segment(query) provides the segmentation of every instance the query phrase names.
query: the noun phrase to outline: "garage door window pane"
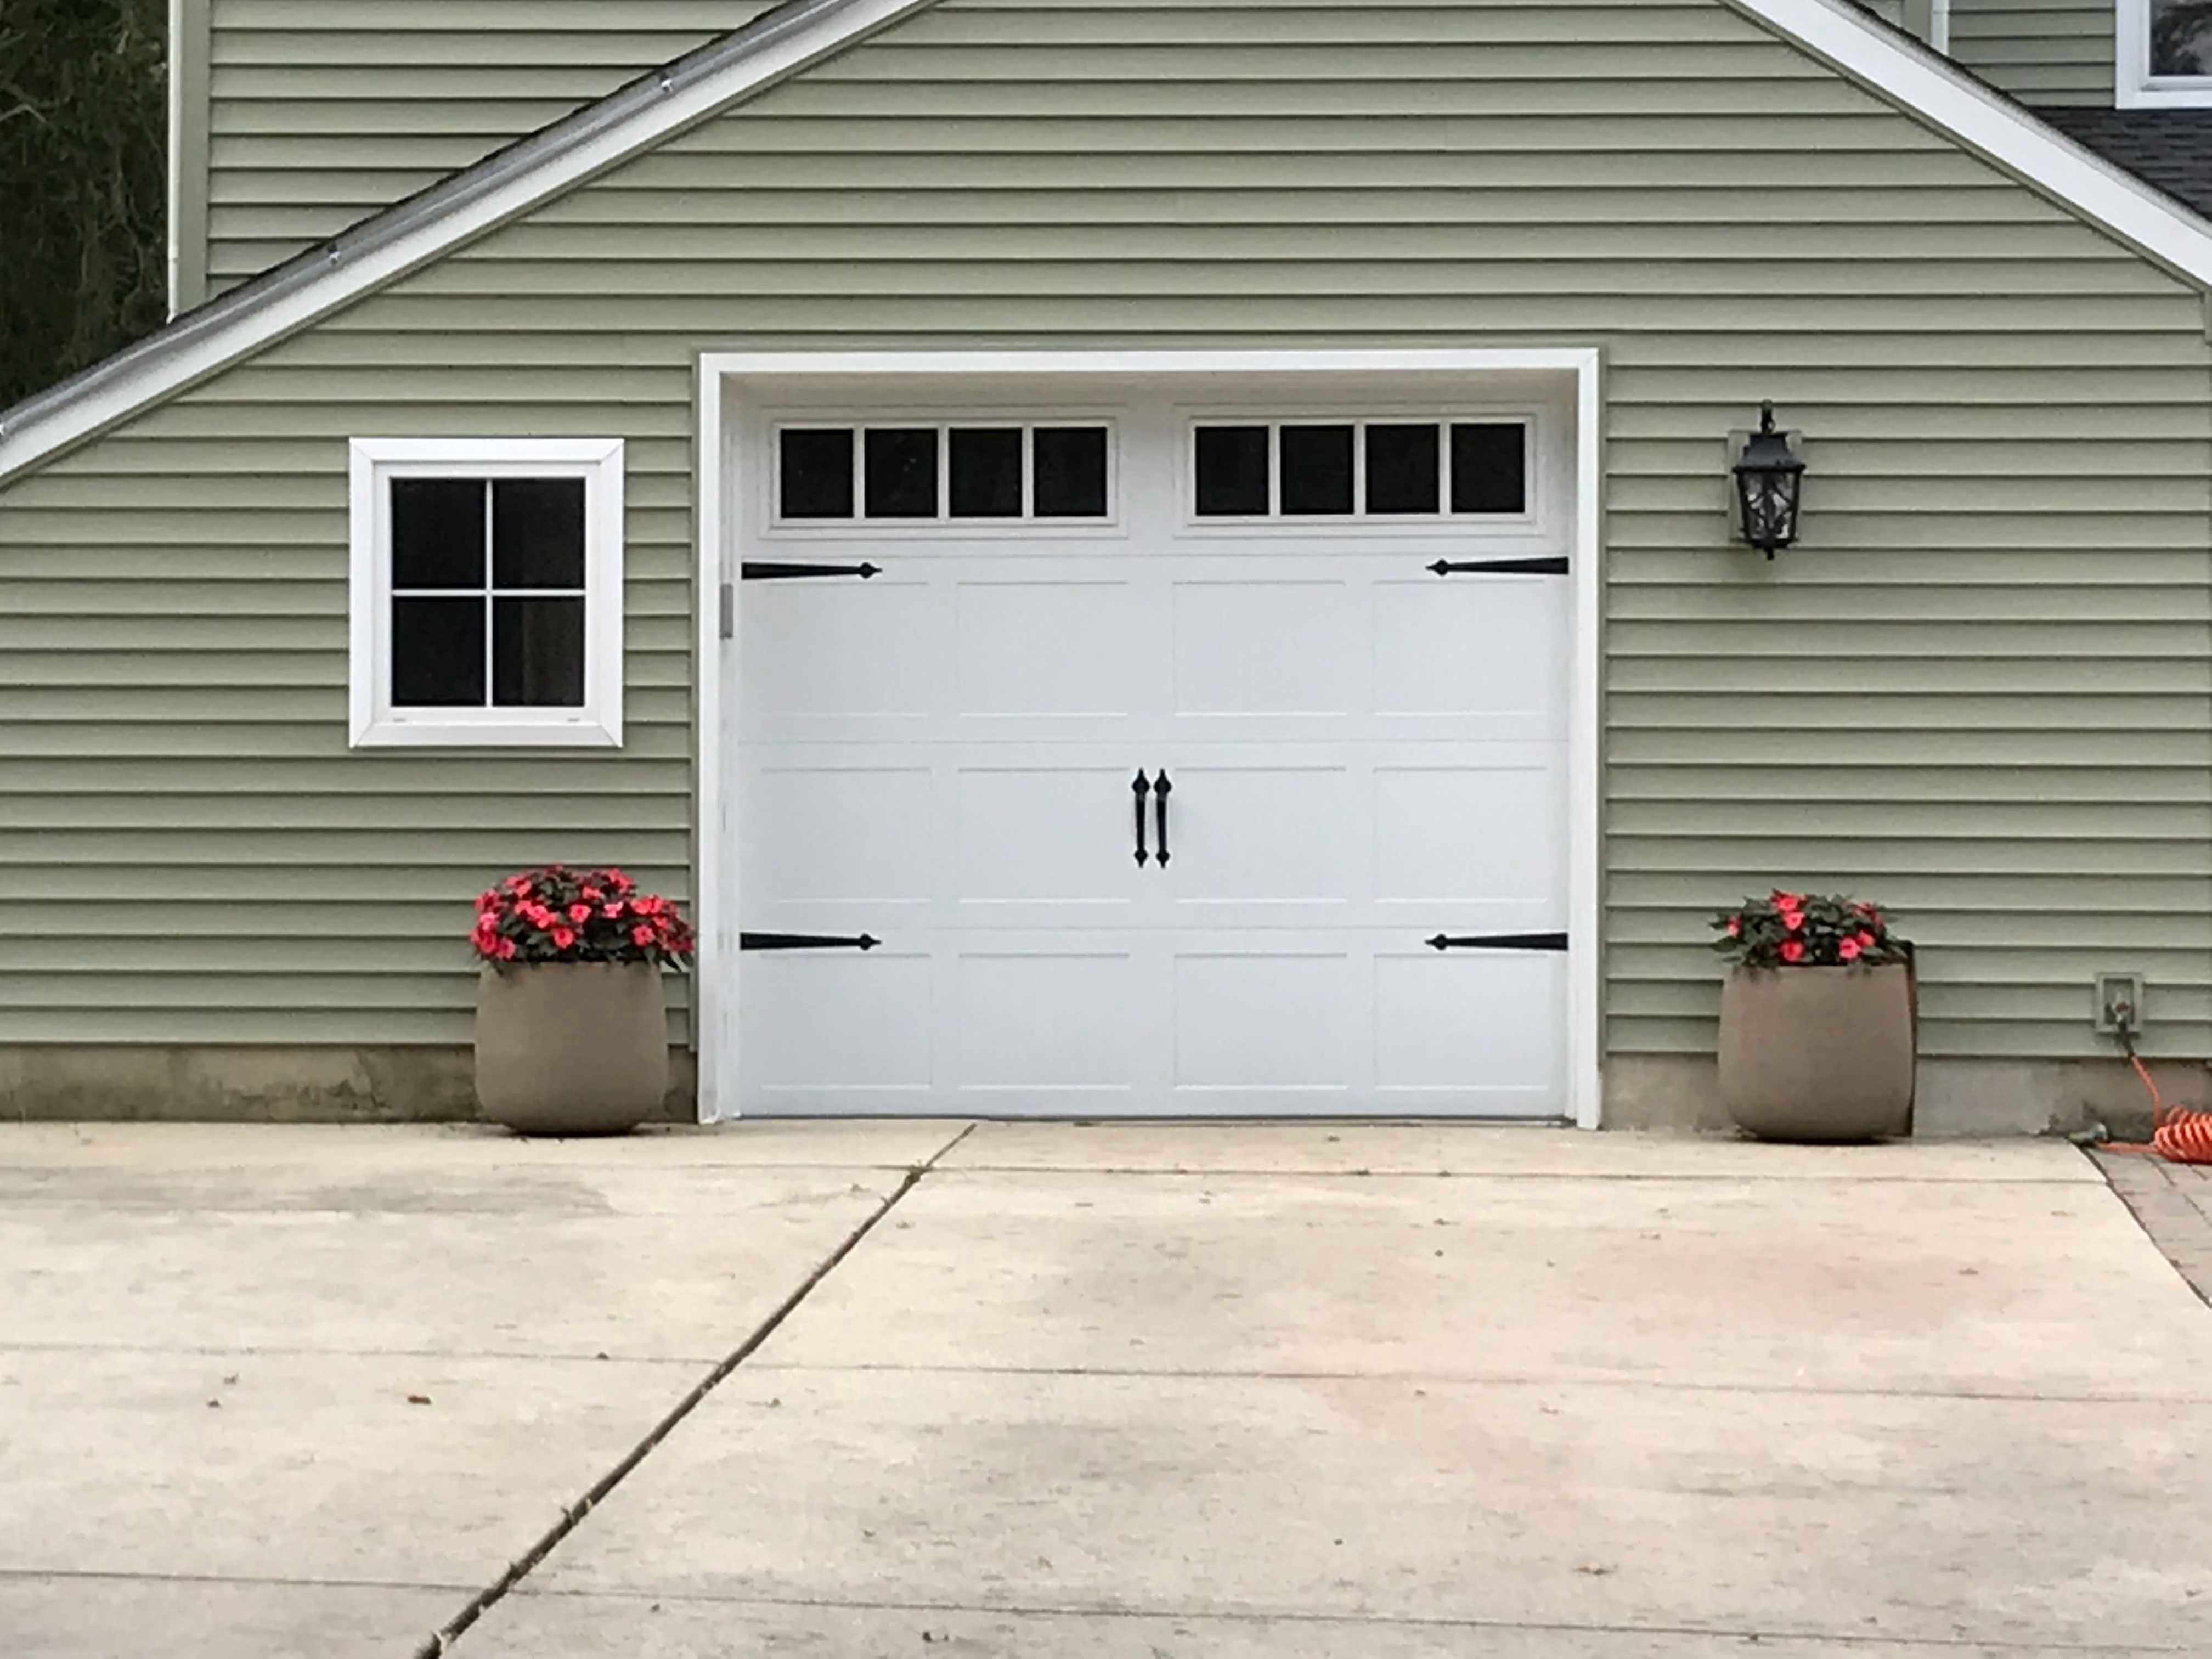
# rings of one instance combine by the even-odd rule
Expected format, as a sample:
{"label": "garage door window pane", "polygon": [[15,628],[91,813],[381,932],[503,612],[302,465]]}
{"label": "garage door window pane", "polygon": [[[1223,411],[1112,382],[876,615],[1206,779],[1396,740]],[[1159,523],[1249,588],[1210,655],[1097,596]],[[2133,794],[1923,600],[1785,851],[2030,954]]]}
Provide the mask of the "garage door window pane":
{"label": "garage door window pane", "polygon": [[780,514],[786,520],[841,520],[852,518],[854,509],[854,432],[849,427],[830,429],[787,429],[779,435]]}
{"label": "garage door window pane", "polygon": [[1354,428],[1348,424],[1285,426],[1280,429],[1281,510],[1285,514],[1303,515],[1316,514],[1346,515],[1354,511]]}
{"label": "garage door window pane", "polygon": [[485,702],[485,601],[480,595],[465,598],[404,598],[393,601],[391,640],[391,675],[392,702],[401,708],[482,707]]}
{"label": "garage door window pane", "polygon": [[481,478],[402,477],[392,479],[390,489],[392,586],[398,589],[481,589],[485,583],[486,482]]}
{"label": "garage door window pane", "polygon": [[585,580],[586,484],[581,477],[498,479],[492,483],[493,582],[502,588],[582,589]]}
{"label": "garage door window pane", "polygon": [[496,599],[494,603],[492,647],[493,702],[502,707],[581,707],[585,696],[585,600],[580,597],[553,599]]}
{"label": "garage door window pane", "polygon": [[1434,514],[1439,511],[1440,485],[1439,428],[1435,423],[1411,424],[1372,424],[1366,428],[1366,511],[1371,514]]}
{"label": "garage door window pane", "polygon": [[866,516],[873,519],[936,519],[939,515],[939,432],[933,428],[870,428],[864,433]]}
{"label": "garage door window pane", "polygon": [[1464,514],[1520,514],[1527,511],[1526,428],[1519,422],[1455,423],[1451,429],[1451,512]]}
{"label": "garage door window pane", "polygon": [[1200,516],[1265,516],[1271,511],[1269,428],[1263,426],[1217,426],[1198,428],[1195,436],[1194,464],[1196,513]]}
{"label": "garage door window pane", "polygon": [[1035,453],[1035,514],[1041,519],[1105,518],[1109,511],[1108,483],[1109,434],[1105,427],[1040,428],[1032,434]]}
{"label": "garage door window pane", "polygon": [[949,436],[950,510],[953,518],[1018,518],[1023,511],[1023,434],[1019,428],[955,428]]}

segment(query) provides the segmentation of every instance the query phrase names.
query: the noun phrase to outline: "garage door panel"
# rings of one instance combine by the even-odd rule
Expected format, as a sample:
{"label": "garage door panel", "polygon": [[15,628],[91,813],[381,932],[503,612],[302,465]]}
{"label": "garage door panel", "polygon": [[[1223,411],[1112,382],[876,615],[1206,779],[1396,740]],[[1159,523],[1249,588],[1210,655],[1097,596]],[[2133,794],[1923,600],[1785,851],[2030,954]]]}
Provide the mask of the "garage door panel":
{"label": "garage door panel", "polygon": [[1345,759],[1274,763],[1257,760],[1182,761],[1171,773],[1170,862],[1164,882],[1178,909],[1201,912],[1225,905],[1342,907],[1355,896],[1363,863],[1357,793],[1364,782]]}
{"label": "garage door panel", "polygon": [[[1108,516],[1093,525],[868,522],[861,495],[850,520],[758,528],[743,550],[757,577],[738,586],[728,823],[740,928],[833,943],[744,954],[734,975],[732,1092],[739,1112],[1010,1115],[1559,1115],[1566,1107],[1566,956],[1498,937],[1563,936],[1566,918],[1571,580],[1554,573],[1431,569],[1509,556],[1557,560],[1571,532],[1563,496],[1518,526],[1352,514],[1292,519],[1290,490],[1230,522],[1200,519],[1187,472],[1192,416],[1164,388],[1111,388],[1117,484]],[[1169,781],[1166,863],[1135,860],[1139,772]],[[1038,384],[1018,398],[1030,422],[1066,394]],[[1001,393],[975,381],[947,405],[975,414]],[[1159,848],[1158,795],[1142,796],[1146,844]],[[1389,386],[1363,382],[1370,417],[1394,406]],[[843,568],[839,576],[764,572],[774,563]],[[764,500],[757,458],[734,491]],[[896,419],[931,423],[909,401]]]}
{"label": "garage door panel", "polygon": [[[957,848],[958,884],[955,895],[963,925],[1004,926],[1004,918],[986,914],[1014,904],[1127,908],[1145,896],[1133,858],[1133,769],[1120,763],[1044,764],[994,758],[960,762],[955,778],[954,842]],[[1079,918],[1060,917],[1066,925],[1084,925]]]}
{"label": "garage door panel", "polygon": [[1364,1081],[1358,1038],[1360,1008],[1358,963],[1346,944],[1309,938],[1231,945],[1179,935],[1173,945],[1172,1085],[1182,1110],[1254,1113],[1276,1110],[1286,1097],[1331,1098],[1339,1105]]}
{"label": "garage door panel", "polygon": [[744,953],[738,975],[738,1049],[750,1109],[770,1111],[858,1111],[920,1109],[933,1090],[935,1073],[931,951],[890,944],[869,952],[833,951]]}
{"label": "garage door panel", "polygon": [[1373,959],[1375,1084],[1378,1099],[1414,1115],[1466,1110],[1511,1116],[1555,1109],[1565,1091],[1565,1053],[1557,1012],[1565,996],[1565,958],[1559,954],[1530,951],[1435,952],[1402,945]]}
{"label": "garage door panel", "polygon": [[1132,1017],[1149,1000],[1141,952],[1133,944],[1061,933],[1051,940],[994,945],[962,941],[951,959],[957,1087],[964,1095],[996,1097],[974,1106],[982,1111],[1034,1109],[1043,1097],[1060,1097],[1058,1103],[1080,1109],[1083,1103],[1063,1098],[1080,1095],[1098,1110],[1113,1109],[1113,1098],[1131,1097],[1142,1083],[1143,1047],[1129,1042]]}
{"label": "garage door panel", "polygon": [[1559,899],[1565,890],[1566,825],[1564,752],[1518,745],[1472,745],[1462,758],[1406,763],[1379,763],[1372,774],[1375,830],[1375,896],[1380,903],[1441,906],[1438,925],[1459,925],[1467,907],[1508,908],[1492,919],[1503,926],[1564,926]]}
{"label": "garage door panel", "polygon": [[[874,908],[926,904],[933,898],[939,866],[938,838],[933,832],[934,778],[929,765],[915,763],[911,751],[899,751],[902,763],[868,763],[837,750],[800,750],[749,768],[741,809],[745,831],[740,848],[741,884],[748,894],[778,906]],[[760,918],[785,932],[790,918]]]}
{"label": "garage door panel", "polygon": [[1019,736],[1024,728],[1071,716],[1127,719],[1139,703],[1139,654],[1133,647],[1144,629],[1144,611],[1131,582],[1095,580],[1054,581],[978,576],[960,579],[956,590],[957,712],[965,720]]}
{"label": "garage door panel", "polygon": [[1436,578],[1378,580],[1370,589],[1375,713],[1389,718],[1480,721],[1484,729],[1466,735],[1559,735],[1565,732],[1565,681],[1559,654],[1566,633],[1570,584],[1562,578],[1534,576]]}
{"label": "garage door panel", "polygon": [[1342,718],[1359,712],[1363,704],[1356,591],[1349,581],[1248,575],[1237,579],[1177,580],[1172,586],[1173,714],[1187,721],[1232,717]]}
{"label": "garage door panel", "polygon": [[742,706],[751,735],[881,736],[866,726],[924,725],[941,702],[939,687],[944,630],[938,620],[938,600],[928,580],[886,574],[871,580],[778,581],[747,583],[739,610],[743,623],[739,652]]}

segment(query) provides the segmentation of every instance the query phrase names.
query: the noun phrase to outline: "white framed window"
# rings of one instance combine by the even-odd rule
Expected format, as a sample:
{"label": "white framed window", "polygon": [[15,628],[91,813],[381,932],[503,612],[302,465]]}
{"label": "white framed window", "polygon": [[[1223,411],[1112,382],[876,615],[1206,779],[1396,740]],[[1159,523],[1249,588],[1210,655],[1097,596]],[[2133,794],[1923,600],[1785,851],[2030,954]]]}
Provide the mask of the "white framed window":
{"label": "white framed window", "polygon": [[2116,102],[2120,107],[2212,106],[2212,0],[2117,0],[2116,56]]}
{"label": "white framed window", "polygon": [[1117,523],[1118,430],[1111,418],[1079,413],[1042,419],[964,414],[956,420],[876,414],[863,419],[791,418],[770,423],[769,522],[780,532],[921,531],[973,535],[1000,529],[1044,531],[1108,528]]}
{"label": "white framed window", "polygon": [[623,445],[620,440],[467,439],[354,439],[350,460],[349,736],[353,746],[618,746],[622,744]]}

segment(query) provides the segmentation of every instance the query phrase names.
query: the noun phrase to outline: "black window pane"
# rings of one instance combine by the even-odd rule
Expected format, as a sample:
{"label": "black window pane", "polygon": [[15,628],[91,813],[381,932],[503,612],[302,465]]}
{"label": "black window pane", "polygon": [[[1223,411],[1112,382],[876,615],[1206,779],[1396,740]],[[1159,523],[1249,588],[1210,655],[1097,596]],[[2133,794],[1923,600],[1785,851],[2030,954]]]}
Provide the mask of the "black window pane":
{"label": "black window pane", "polygon": [[474,598],[400,599],[393,600],[392,619],[392,699],[394,708],[483,707],[485,702],[484,599]]}
{"label": "black window pane", "polygon": [[397,477],[391,481],[392,586],[398,589],[482,588],[484,585],[486,481],[480,479]]}
{"label": "black window pane", "polygon": [[1202,427],[1197,429],[1195,451],[1196,511],[1200,516],[1263,516],[1270,511],[1269,467],[1269,430],[1264,426],[1243,427]]}
{"label": "black window pane", "polygon": [[575,599],[495,599],[493,625],[493,704],[501,707],[581,707],[585,698],[585,600]]}
{"label": "black window pane", "polygon": [[1455,423],[1451,429],[1451,510],[1457,514],[1521,514],[1527,510],[1525,428],[1518,422],[1501,423]]}
{"label": "black window pane", "polygon": [[1280,432],[1281,509],[1285,514],[1350,514],[1353,510],[1353,427],[1349,424],[1310,426],[1285,426]]}
{"label": "black window pane", "polygon": [[1018,518],[1023,507],[1023,446],[1020,428],[959,428],[950,432],[950,513],[955,518]]}
{"label": "black window pane", "polygon": [[1038,518],[1103,518],[1109,514],[1108,466],[1108,429],[1100,426],[1079,428],[1040,428],[1032,435],[1035,454],[1034,511]]}
{"label": "black window pane", "polygon": [[585,585],[586,484],[582,478],[500,479],[493,482],[493,583],[501,588],[582,588]]}
{"label": "black window pane", "polygon": [[1411,424],[1370,424],[1366,429],[1367,512],[1370,514],[1437,514],[1439,510],[1440,488],[1439,428],[1434,423]]}
{"label": "black window pane", "polygon": [[785,430],[779,435],[780,506],[781,518],[787,520],[849,519],[854,514],[854,441],[852,429],[848,428]]}
{"label": "black window pane", "polygon": [[938,514],[938,432],[933,428],[877,428],[865,432],[865,514],[871,518],[934,519]]}

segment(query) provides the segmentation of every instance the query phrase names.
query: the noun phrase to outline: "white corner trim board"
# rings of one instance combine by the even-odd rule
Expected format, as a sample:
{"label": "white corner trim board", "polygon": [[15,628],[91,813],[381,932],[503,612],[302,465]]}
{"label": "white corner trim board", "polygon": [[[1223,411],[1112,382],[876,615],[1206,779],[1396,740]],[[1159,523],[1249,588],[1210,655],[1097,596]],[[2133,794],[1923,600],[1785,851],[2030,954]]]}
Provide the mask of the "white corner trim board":
{"label": "white corner trim board", "polygon": [[[455,174],[421,200],[400,204],[57,388],[0,415],[0,482],[292,333],[742,98],[813,64],[933,2],[930,0],[816,0],[794,10],[779,9],[726,39],[730,55],[717,69],[680,81],[663,70],[656,97],[636,82],[505,152]],[[2096,156],[1937,55],[1905,40],[1841,0],[1723,0],[2192,282],[2212,289],[2212,223]]]}
{"label": "white corner trim board", "polygon": [[733,574],[739,506],[727,488],[737,463],[735,433],[725,417],[725,383],[751,379],[788,382],[814,377],[825,386],[884,377],[1038,377],[1453,374],[1535,371],[1574,377],[1576,428],[1569,724],[1568,975],[1568,1097],[1572,1117],[1581,1128],[1601,1127],[1599,711],[1600,708],[1601,356],[1596,349],[1436,349],[1359,350],[702,352],[697,368],[697,720],[695,732],[697,805],[694,1030],[702,1121],[726,1115],[717,1094],[729,1048],[738,899],[725,855],[731,801],[722,758],[725,723],[732,714],[736,641],[723,639],[719,592]]}

